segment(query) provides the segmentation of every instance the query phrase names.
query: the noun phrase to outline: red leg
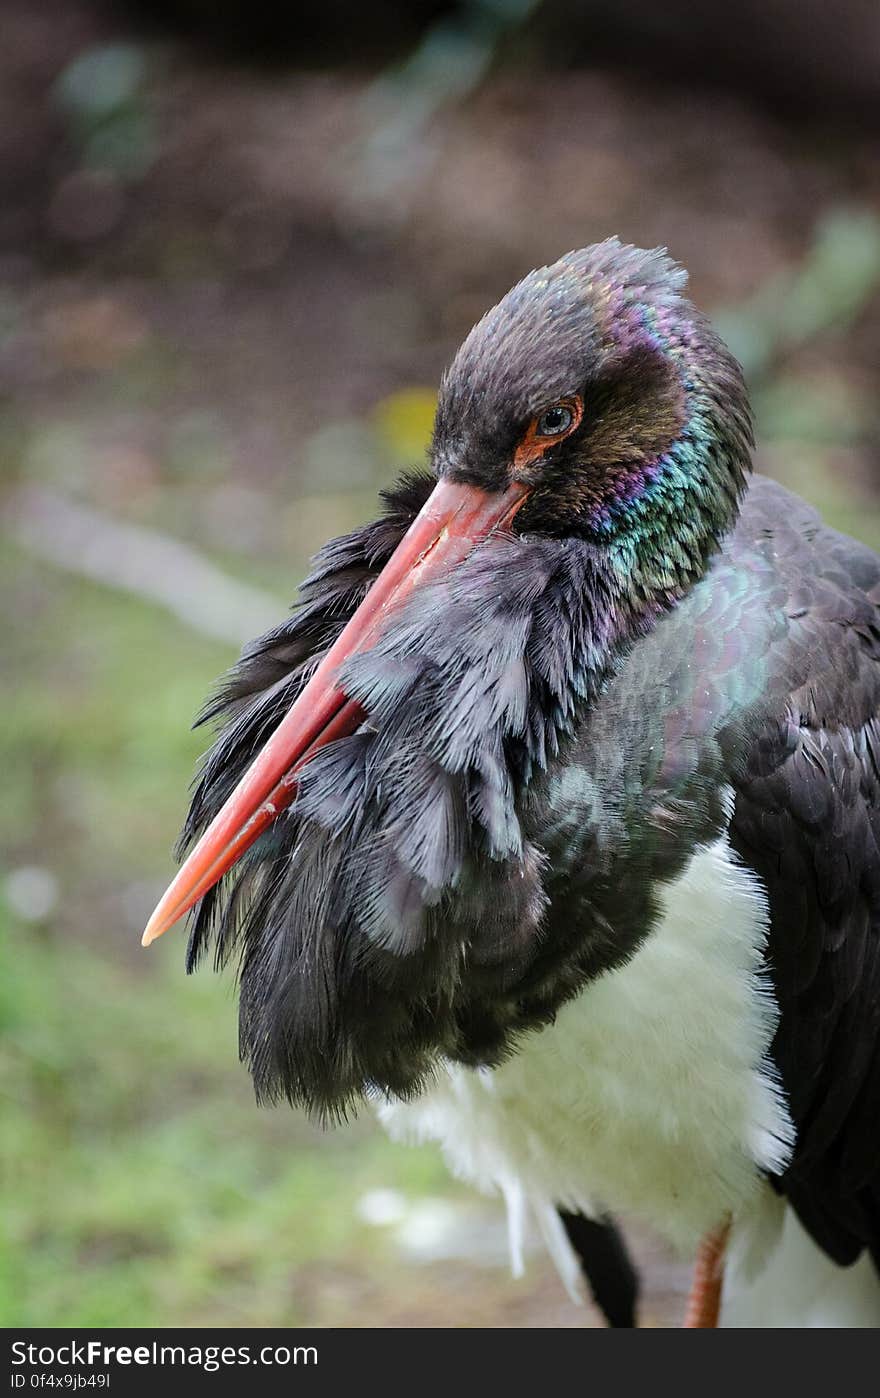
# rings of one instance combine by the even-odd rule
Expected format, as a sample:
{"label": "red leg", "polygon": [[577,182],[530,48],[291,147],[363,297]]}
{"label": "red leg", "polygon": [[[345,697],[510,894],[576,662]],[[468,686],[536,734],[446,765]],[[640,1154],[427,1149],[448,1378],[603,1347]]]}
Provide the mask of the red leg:
{"label": "red leg", "polygon": [[723,1278],[723,1265],[724,1253],[729,1233],[729,1223],[705,1236],[700,1244],[696,1258],[692,1283],[683,1328],[714,1328],[718,1326]]}

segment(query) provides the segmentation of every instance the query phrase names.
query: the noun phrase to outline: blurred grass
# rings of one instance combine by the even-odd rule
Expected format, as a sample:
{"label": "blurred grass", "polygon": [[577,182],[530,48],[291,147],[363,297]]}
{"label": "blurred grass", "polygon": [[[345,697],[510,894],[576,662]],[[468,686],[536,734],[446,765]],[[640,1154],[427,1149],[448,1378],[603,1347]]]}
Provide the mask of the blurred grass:
{"label": "blurred grass", "polygon": [[169,962],[143,976],[79,944],[58,947],[3,918],[1,1020],[4,1039],[2,1147],[14,1209],[5,1236],[0,1300],[4,1325],[236,1325],[331,1324],[341,1317],[332,1295],[298,1298],[290,1280],[308,1263],[390,1272],[395,1260],[378,1231],[357,1223],[356,1202],[366,1190],[390,1183],[414,1192],[443,1183],[440,1165],[429,1152],[399,1153],[376,1132],[350,1131],[329,1150],[326,1140],[286,1117],[257,1114],[236,1061],[233,1007],[208,977],[186,984]]}
{"label": "blurred grass", "polygon": [[[366,1190],[391,1183],[410,1192],[449,1187],[433,1152],[401,1151],[362,1125],[330,1137],[287,1112],[256,1112],[245,1072],[238,1067],[233,996],[209,975],[184,979],[179,931],[149,956],[137,950],[137,925],[170,865],[166,847],[180,817],[185,781],[202,741],[184,723],[229,655],[174,625],[153,608],[60,575],[33,577],[34,566],[19,558],[5,588],[40,599],[34,626],[17,629],[19,647],[12,660],[18,680],[3,726],[6,840],[27,856],[37,851],[59,881],[60,908],[42,925],[3,911],[0,1016],[2,1039],[2,1150],[11,1215],[5,1235],[0,1313],[6,1325],[281,1324],[339,1319],[332,1292],[308,1301],[291,1295],[290,1279],[308,1262],[393,1269],[395,1254],[357,1220],[355,1202]],[[94,928],[87,928],[90,897],[94,896]]]}

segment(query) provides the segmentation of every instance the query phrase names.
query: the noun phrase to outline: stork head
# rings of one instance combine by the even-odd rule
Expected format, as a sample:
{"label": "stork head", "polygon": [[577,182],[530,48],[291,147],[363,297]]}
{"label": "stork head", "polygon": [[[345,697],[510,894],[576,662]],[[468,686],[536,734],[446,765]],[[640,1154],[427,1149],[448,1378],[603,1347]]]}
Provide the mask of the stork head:
{"label": "stork head", "polygon": [[443,377],[430,455],[437,475],[497,495],[519,488],[526,496],[512,526],[516,532],[596,540],[627,568],[638,567],[646,576],[701,573],[707,556],[733,520],[750,465],[751,418],[740,368],[707,321],[683,295],[687,274],[661,250],[642,251],[612,239],[567,255],[525,277],[472,329]]}

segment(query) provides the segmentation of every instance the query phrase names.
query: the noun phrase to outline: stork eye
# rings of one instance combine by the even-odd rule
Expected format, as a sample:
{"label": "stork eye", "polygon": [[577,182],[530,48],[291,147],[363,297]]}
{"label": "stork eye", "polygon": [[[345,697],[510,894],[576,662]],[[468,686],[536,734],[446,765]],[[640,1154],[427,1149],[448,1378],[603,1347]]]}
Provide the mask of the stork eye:
{"label": "stork eye", "polygon": [[569,436],[580,424],[583,418],[584,406],[581,396],[573,396],[549,406],[531,419],[528,427],[514,453],[514,466],[516,470],[521,470],[542,459],[553,444]]}
{"label": "stork eye", "polygon": [[536,426],[536,435],[544,437],[552,437],[561,435],[570,429],[574,421],[574,414],[572,409],[565,404],[558,404],[549,408],[538,418]]}

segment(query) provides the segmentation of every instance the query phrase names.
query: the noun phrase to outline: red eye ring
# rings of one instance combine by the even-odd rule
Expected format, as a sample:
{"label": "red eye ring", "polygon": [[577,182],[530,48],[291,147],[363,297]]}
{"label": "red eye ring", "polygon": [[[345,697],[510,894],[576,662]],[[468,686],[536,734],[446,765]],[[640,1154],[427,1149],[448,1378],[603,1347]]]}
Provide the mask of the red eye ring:
{"label": "red eye ring", "polygon": [[[582,420],[584,408],[582,399],[577,396],[563,399],[549,405],[533,417],[514,454],[514,469],[519,470],[538,459],[552,446],[562,441],[576,430]],[[561,425],[551,430],[547,430],[548,419],[558,412],[562,417]]]}

